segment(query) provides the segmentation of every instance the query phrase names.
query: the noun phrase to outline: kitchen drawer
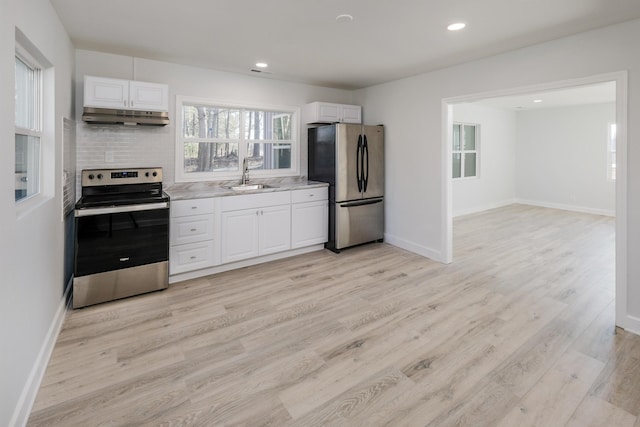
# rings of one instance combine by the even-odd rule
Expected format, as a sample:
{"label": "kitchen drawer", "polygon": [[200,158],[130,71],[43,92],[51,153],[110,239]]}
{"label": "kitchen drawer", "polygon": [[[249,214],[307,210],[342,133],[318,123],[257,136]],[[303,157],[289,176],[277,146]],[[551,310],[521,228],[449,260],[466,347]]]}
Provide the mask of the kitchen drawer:
{"label": "kitchen drawer", "polygon": [[215,260],[214,241],[200,242],[170,247],[169,266],[169,271],[171,275],[199,269],[214,266]]}
{"label": "kitchen drawer", "polygon": [[291,202],[296,203],[311,202],[317,200],[328,200],[328,187],[321,187],[321,188],[317,188],[298,190],[293,190],[291,193]]}
{"label": "kitchen drawer", "polygon": [[205,198],[201,199],[181,200],[175,201],[171,201],[171,217],[180,217],[192,215],[197,215],[209,213],[213,213],[215,210],[215,198]]}
{"label": "kitchen drawer", "polygon": [[173,218],[171,219],[170,236],[171,245],[178,245],[197,242],[206,240],[210,240],[214,238],[214,214],[205,214],[203,215],[195,215]]}
{"label": "kitchen drawer", "polygon": [[291,202],[291,191],[277,191],[275,192],[271,192],[258,194],[242,195],[223,197],[221,203],[222,203],[221,210],[224,211],[231,211],[257,208],[281,205],[290,204]]}

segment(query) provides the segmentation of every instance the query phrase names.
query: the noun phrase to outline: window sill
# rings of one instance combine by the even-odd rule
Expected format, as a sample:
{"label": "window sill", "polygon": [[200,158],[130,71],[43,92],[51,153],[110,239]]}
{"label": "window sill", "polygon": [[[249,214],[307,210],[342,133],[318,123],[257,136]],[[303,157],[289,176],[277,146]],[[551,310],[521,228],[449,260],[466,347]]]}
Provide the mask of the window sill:
{"label": "window sill", "polygon": [[29,197],[16,203],[16,218],[20,220],[39,208],[54,197],[49,196],[39,193],[39,194]]}

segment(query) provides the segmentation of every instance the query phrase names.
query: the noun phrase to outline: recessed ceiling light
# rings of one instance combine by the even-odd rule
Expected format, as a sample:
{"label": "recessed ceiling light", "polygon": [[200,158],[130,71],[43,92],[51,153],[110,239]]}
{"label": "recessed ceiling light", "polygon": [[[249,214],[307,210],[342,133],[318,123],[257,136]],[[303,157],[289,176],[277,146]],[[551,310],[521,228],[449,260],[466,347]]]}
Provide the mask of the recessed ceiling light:
{"label": "recessed ceiling light", "polygon": [[450,31],[457,31],[461,30],[466,27],[466,24],[461,22],[457,23],[454,23],[447,26],[447,29]]}
{"label": "recessed ceiling light", "polygon": [[351,22],[354,19],[352,15],[348,14],[341,14],[336,17],[336,22],[343,23]]}
{"label": "recessed ceiling light", "polygon": [[254,65],[256,65],[256,67],[260,68],[264,68],[268,67],[268,64],[264,62],[258,62]]}
{"label": "recessed ceiling light", "polygon": [[536,99],[532,101],[535,103],[539,103],[544,102],[540,99]]}

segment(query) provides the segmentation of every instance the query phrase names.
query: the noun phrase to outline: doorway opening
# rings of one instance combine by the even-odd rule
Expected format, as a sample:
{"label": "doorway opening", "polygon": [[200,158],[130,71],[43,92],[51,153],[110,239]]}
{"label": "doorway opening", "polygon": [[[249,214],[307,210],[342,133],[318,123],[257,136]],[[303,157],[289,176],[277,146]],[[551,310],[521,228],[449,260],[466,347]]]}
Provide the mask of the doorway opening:
{"label": "doorway opening", "polygon": [[640,325],[630,324],[634,320],[627,315],[627,285],[626,276],[627,264],[626,241],[626,205],[627,173],[626,169],[627,147],[626,137],[627,133],[627,72],[618,72],[577,79],[475,94],[443,99],[442,104],[442,136],[443,152],[442,165],[443,200],[442,225],[443,257],[445,262],[449,263],[453,261],[453,186],[452,175],[454,166],[452,145],[454,122],[454,106],[465,103],[471,103],[486,100],[502,100],[515,97],[533,97],[535,94],[560,91],[575,90],[591,86],[611,83],[615,85],[616,156],[615,205],[615,283],[616,326],[638,330]]}

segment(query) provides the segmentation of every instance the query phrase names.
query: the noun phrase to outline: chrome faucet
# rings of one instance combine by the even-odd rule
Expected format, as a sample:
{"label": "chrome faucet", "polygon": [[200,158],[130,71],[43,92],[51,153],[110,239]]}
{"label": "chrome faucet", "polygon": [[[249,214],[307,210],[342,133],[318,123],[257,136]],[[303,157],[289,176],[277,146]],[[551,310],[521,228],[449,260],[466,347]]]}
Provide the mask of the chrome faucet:
{"label": "chrome faucet", "polygon": [[243,161],[243,171],[241,183],[242,185],[246,185],[249,181],[249,172],[248,159],[246,156]]}

